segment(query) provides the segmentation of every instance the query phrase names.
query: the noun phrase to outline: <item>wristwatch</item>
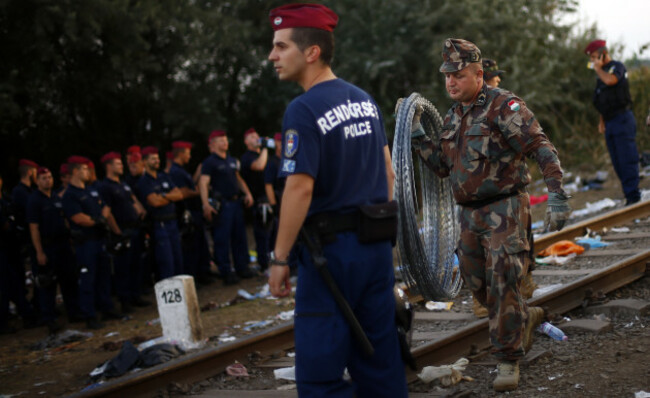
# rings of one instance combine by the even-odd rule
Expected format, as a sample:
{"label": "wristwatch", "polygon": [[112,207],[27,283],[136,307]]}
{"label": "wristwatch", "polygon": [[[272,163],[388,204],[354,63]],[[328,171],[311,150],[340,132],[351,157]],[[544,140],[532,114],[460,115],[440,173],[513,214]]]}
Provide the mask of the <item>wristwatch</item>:
{"label": "wristwatch", "polygon": [[285,261],[279,260],[275,257],[274,251],[273,251],[269,253],[269,263],[272,267],[273,265],[282,266],[288,266],[288,260],[283,260]]}

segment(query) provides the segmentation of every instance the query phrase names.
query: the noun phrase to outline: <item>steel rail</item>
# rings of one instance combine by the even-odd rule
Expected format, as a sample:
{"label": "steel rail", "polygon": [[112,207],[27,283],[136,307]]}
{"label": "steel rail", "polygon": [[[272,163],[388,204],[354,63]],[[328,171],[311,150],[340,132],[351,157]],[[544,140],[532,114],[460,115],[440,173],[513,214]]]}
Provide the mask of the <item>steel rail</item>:
{"label": "steel rail", "polygon": [[262,355],[270,355],[280,350],[293,348],[294,344],[293,322],[288,322],[283,324],[225,345],[204,350],[156,366],[103,384],[91,389],[74,394],[72,397],[113,397],[117,398],[132,397],[152,397],[156,390],[167,387],[169,383],[193,383],[212,377],[221,372],[229,365],[237,361],[244,363],[249,361],[249,353],[258,352]]}
{"label": "steel rail", "polygon": [[[72,397],[150,397],[157,389],[166,388],[170,382],[191,383],[207,379],[221,372],[236,360],[240,362],[248,362],[250,353],[259,352],[263,355],[269,355],[280,350],[293,348],[293,322],[289,322],[229,344],[193,353],[183,357],[103,384],[91,389],[74,394]],[[646,263],[650,261],[650,249],[582,278],[561,288],[529,301],[530,305],[544,306],[550,312],[560,313],[568,311],[581,305],[587,290],[610,292],[645,275]],[[460,356],[466,356],[473,352],[489,348],[487,320],[478,320],[441,339],[414,348],[412,352],[420,366],[450,363],[454,361]],[[558,241],[573,238],[584,234],[587,228],[594,230],[609,226],[621,224],[650,214],[650,202],[643,202],[571,225],[560,231],[544,235],[535,241],[535,250],[539,251]],[[406,369],[410,382],[416,378],[415,372]]]}
{"label": "steel rail", "polygon": [[[646,272],[646,265],[650,260],[650,250],[646,250],[634,256],[630,257],[594,273],[577,280],[558,289],[528,301],[529,305],[544,307],[547,312],[558,313],[563,313],[582,305],[588,290],[608,293],[644,276]],[[460,357],[469,355],[479,350],[487,349],[490,345],[488,335],[488,320],[484,319],[465,326],[453,334],[438,340],[416,347],[412,352],[417,361],[419,366],[445,364],[452,363]],[[416,372],[407,370],[409,381],[413,381],[416,377]]]}
{"label": "steel rail", "polygon": [[646,217],[650,215],[650,201],[644,201],[619,209],[614,210],[567,226],[560,231],[545,234],[534,240],[534,250],[538,252],[545,249],[552,244],[562,240],[570,240],[585,234],[587,229],[593,230],[597,230],[626,223],[641,217]]}

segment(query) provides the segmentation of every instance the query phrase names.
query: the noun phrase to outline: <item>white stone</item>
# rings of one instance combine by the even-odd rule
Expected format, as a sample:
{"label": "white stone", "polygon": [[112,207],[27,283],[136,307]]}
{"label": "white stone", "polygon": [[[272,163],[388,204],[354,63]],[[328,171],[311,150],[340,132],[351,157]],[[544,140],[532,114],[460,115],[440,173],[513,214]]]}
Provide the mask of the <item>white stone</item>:
{"label": "white stone", "polygon": [[202,337],[202,325],[199,306],[193,277],[188,275],[178,275],[160,281],[155,285],[155,289],[159,315],[164,337],[172,340],[176,340],[191,343],[197,343],[201,341]]}

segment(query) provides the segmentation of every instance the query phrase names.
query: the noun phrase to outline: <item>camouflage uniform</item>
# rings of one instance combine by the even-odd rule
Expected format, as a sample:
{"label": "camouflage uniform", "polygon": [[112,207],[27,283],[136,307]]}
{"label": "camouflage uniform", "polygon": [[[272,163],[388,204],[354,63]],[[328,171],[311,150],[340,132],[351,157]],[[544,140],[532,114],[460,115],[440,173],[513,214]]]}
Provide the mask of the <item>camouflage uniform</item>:
{"label": "camouflage uniform", "polygon": [[526,304],[519,291],[521,281],[530,263],[530,232],[531,220],[529,198],[525,188],[531,180],[524,157],[534,158],[538,163],[550,192],[563,193],[561,185],[562,173],[556,151],[532,113],[521,99],[506,90],[491,88],[484,84],[476,99],[468,108],[459,103],[454,104],[446,115],[440,141],[434,142],[428,136],[414,139],[414,147],[429,167],[442,178],[450,177],[454,198],[460,206],[461,234],[458,249],[461,273],[466,284],[478,300],[489,309],[489,331],[494,354],[498,359],[515,360],[524,355],[522,340],[526,316]]}

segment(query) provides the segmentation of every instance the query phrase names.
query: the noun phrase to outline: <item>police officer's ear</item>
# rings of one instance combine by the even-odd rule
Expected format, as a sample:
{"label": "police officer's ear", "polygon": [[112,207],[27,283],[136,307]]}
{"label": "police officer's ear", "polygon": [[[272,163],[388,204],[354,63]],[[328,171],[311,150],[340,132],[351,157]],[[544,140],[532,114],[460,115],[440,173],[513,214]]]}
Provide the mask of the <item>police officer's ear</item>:
{"label": "police officer's ear", "polygon": [[305,50],[304,54],[306,55],[306,59],[307,63],[313,63],[319,60],[321,54],[321,50],[320,46],[316,45],[312,45]]}

